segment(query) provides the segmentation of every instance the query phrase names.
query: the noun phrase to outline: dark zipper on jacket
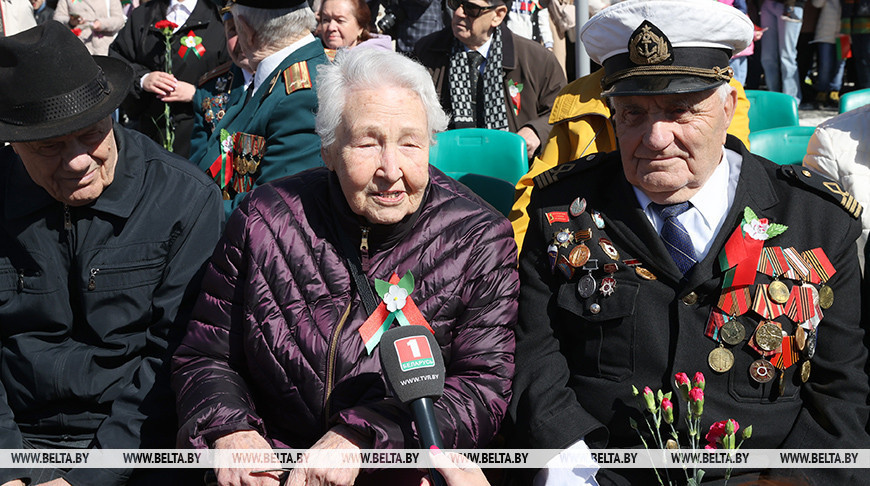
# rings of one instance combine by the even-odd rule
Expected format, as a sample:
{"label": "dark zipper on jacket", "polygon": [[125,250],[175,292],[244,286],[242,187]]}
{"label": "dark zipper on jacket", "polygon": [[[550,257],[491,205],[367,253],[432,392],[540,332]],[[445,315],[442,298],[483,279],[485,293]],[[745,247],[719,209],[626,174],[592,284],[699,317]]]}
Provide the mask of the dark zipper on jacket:
{"label": "dark zipper on jacket", "polygon": [[332,389],[334,385],[335,362],[337,351],[338,339],[345,323],[349,315],[353,300],[351,299],[338,324],[332,334],[328,351],[328,356],[326,376],[326,384],[324,397],[324,406],[323,417],[325,430],[329,430],[330,406],[330,401]]}
{"label": "dark zipper on jacket", "polygon": [[368,236],[371,228],[362,225],[361,230],[360,255],[361,255],[361,265],[364,273],[368,270],[369,262],[369,243]]}

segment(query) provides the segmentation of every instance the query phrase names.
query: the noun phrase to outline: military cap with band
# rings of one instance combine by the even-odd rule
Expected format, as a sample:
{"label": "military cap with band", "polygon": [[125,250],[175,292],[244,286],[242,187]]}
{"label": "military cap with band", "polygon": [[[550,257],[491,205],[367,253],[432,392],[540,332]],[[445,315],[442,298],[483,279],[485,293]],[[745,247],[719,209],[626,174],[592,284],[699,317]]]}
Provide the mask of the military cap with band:
{"label": "military cap with band", "polygon": [[733,75],[729,62],[732,54],[744,50],[752,40],[753,26],[749,18],[734,7],[711,0],[628,0],[602,10],[581,28],[580,37],[591,59],[605,68],[602,86],[604,96],[646,95],[689,93],[707,90],[728,82]]}

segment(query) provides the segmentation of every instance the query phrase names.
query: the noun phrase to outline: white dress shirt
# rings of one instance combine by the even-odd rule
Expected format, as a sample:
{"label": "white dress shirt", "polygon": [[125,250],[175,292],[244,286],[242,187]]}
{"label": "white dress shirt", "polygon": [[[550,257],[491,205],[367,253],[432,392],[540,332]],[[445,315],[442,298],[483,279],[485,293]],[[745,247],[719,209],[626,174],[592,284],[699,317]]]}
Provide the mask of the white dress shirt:
{"label": "white dress shirt", "polygon": [[[689,209],[677,217],[691,237],[698,261],[703,260],[709,252],[712,245],[713,240],[721,228],[733,203],[742,164],[742,157],[737,153],[723,147],[723,160],[728,163],[719,163],[712,175],[695,195],[688,200],[691,204]],[[660,234],[664,222],[656,210],[651,206],[652,200],[638,188],[634,187],[634,192],[640,206],[655,229]]]}
{"label": "white dress shirt", "polygon": [[197,4],[197,0],[171,0],[169,7],[167,8],[166,19],[174,23],[179,26],[172,32],[178,31],[187,21]]}

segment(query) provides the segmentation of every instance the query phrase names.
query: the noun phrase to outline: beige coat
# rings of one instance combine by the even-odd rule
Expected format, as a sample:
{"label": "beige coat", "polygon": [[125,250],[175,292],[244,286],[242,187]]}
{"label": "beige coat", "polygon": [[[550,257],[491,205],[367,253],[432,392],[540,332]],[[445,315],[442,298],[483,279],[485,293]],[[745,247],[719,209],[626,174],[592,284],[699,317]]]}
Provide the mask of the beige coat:
{"label": "beige coat", "polygon": [[[76,27],[81,29],[79,36],[92,55],[108,55],[109,47],[116,35],[125,24],[126,18],[119,0],[59,0],[53,19],[68,25],[72,16],[78,15],[86,22]],[[100,31],[95,31],[90,27],[93,21],[100,21]]]}

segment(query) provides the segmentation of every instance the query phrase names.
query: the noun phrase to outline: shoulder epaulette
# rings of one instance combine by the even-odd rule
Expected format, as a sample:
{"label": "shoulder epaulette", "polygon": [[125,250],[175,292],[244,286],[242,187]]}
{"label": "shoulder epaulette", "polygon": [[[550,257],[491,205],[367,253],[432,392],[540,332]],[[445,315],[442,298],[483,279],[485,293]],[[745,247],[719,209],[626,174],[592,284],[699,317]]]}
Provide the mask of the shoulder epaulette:
{"label": "shoulder epaulette", "polygon": [[312,84],[308,67],[307,61],[300,61],[290,66],[283,71],[283,75],[285,84],[285,90],[288,95],[300,89],[308,89],[312,88]]}
{"label": "shoulder epaulette", "polygon": [[604,153],[594,153],[573,161],[558,165],[534,177],[533,180],[534,188],[541,189],[572,175],[583,171],[598,164],[605,159]]}
{"label": "shoulder epaulette", "polygon": [[853,218],[859,219],[863,210],[862,206],[855,197],[841,187],[839,183],[828,178],[818,173],[803,167],[794,165],[785,165],[780,167],[780,172],[795,181],[843,207]]}
{"label": "shoulder epaulette", "polygon": [[229,61],[216,67],[202,75],[199,79],[197,84],[199,88],[200,87],[209,81],[230,71],[232,67],[232,61]]}

